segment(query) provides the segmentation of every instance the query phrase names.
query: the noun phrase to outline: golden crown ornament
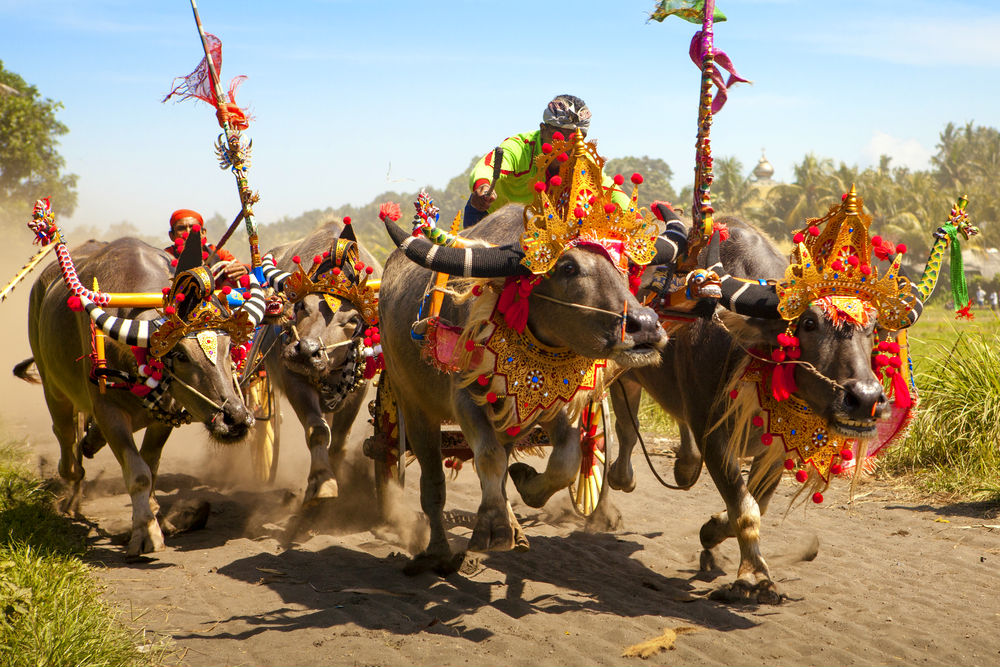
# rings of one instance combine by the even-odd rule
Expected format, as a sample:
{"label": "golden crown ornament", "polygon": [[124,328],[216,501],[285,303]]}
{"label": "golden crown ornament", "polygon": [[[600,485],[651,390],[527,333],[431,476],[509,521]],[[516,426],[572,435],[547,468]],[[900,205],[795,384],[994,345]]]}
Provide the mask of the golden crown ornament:
{"label": "golden crown ornament", "polygon": [[[656,254],[655,242],[658,232],[654,216],[642,213],[637,204],[638,186],[642,180],[641,176],[633,175],[634,188],[627,209],[622,209],[612,201],[612,188],[603,185],[603,169],[606,159],[597,154],[596,142],[585,143],[580,133],[574,133],[569,139],[542,145],[542,154],[535,159],[538,170],[547,180],[536,182],[534,200],[524,210],[525,230],[520,241],[525,256],[521,263],[534,274],[543,274],[549,271],[566,248],[581,242],[597,243],[607,248],[619,269],[627,271],[628,260],[640,265],[647,265]],[[616,187],[625,181],[620,175],[615,178]]]}
{"label": "golden crown ornament", "polygon": [[371,326],[378,325],[378,286],[368,280],[373,271],[373,267],[365,266],[359,259],[359,249],[356,242],[345,239],[338,239],[332,249],[333,268],[322,273],[318,273],[326,257],[315,257],[309,271],[305,270],[298,255],[292,259],[297,268],[288,277],[284,284],[284,294],[290,302],[296,303],[310,294],[318,294],[328,297],[342,298],[350,302],[359,312],[366,323]]}
{"label": "golden crown ornament", "polygon": [[777,286],[779,301],[778,310],[784,320],[795,321],[814,300],[831,297],[846,305],[848,299],[855,299],[874,310],[879,325],[889,330],[905,329],[912,323],[909,315],[917,304],[917,297],[908,278],[900,274],[901,253],[897,253],[884,277],[879,278],[878,267],[871,264],[872,245],[868,230],[873,218],[863,212],[863,202],[853,185],[839,206],[832,207],[825,217],[809,219],[807,227],[795,233],[792,260],[783,279]]}

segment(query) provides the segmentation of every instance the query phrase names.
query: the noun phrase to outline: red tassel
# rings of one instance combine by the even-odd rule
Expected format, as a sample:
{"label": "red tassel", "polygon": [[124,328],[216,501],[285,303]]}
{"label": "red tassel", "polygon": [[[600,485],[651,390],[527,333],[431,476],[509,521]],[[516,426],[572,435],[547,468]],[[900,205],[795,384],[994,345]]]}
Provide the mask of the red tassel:
{"label": "red tassel", "polygon": [[892,374],[892,386],[896,408],[904,409],[911,407],[912,403],[912,398],[906,382],[901,373],[897,372]]}
{"label": "red tassel", "polygon": [[795,364],[776,364],[772,373],[772,394],[775,400],[779,401],[787,400],[798,389],[794,378]]}

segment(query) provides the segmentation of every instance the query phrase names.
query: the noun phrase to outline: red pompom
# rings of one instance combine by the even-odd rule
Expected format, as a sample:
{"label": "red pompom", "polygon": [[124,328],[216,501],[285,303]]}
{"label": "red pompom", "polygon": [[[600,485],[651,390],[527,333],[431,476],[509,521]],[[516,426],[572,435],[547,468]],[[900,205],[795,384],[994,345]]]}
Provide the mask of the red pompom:
{"label": "red pompom", "polygon": [[813,225],[808,228],[808,233],[813,236],[815,237],[820,235],[820,230],[818,226]]}
{"label": "red pompom", "polygon": [[587,215],[583,207],[577,206],[574,210],[574,214],[579,220],[579,218],[583,218]]}
{"label": "red pompom", "polygon": [[805,470],[801,470],[796,471],[795,476],[796,481],[803,483],[808,479],[808,475]]}
{"label": "red pompom", "polygon": [[784,466],[786,470],[791,470],[795,468],[795,464],[793,460],[791,459],[786,459],[784,462]]}
{"label": "red pompom", "polygon": [[162,287],[161,293],[165,295],[169,294],[171,288],[169,287],[164,287],[163,289]]}
{"label": "red pompom", "polygon": [[843,473],[843,467],[839,464],[835,463],[830,465],[830,473],[837,475]]}
{"label": "red pompom", "polygon": [[569,158],[568,154],[566,152],[562,152],[564,153],[559,154],[556,159],[560,162],[566,162]]}
{"label": "red pompom", "polygon": [[603,206],[605,212],[610,215],[611,214],[615,211],[616,205],[612,203],[608,203]]}
{"label": "red pompom", "polygon": [[345,216],[343,219],[343,224],[346,225],[350,225],[352,221],[350,217],[349,216]]}
{"label": "red pompom", "polygon": [[471,351],[474,350],[475,346],[475,342],[471,340],[466,340],[464,346],[467,351]]}
{"label": "red pompom", "polygon": [[618,174],[614,176],[613,180],[615,184],[619,186],[623,184],[625,179],[623,175],[619,174]]}
{"label": "red pompom", "polygon": [[777,335],[776,338],[778,344],[784,347],[790,345],[791,336],[783,332]]}
{"label": "red pompom", "polygon": [[167,315],[173,315],[176,311],[176,309],[172,306],[166,306],[164,309],[164,313]]}
{"label": "red pompom", "polygon": [[250,287],[250,280],[249,275],[244,275],[239,277],[239,285],[244,288]]}
{"label": "red pompom", "polygon": [[369,275],[373,274],[374,270],[375,269],[371,266],[366,266],[365,269],[365,273]]}
{"label": "red pompom", "polygon": [[483,289],[482,285],[478,284],[473,286],[472,291],[473,295],[478,297],[482,295],[483,291]]}
{"label": "red pompom", "polygon": [[507,429],[506,428],[506,433],[510,436],[512,437],[518,435],[520,432],[520,426],[513,426]]}
{"label": "red pompom", "polygon": [[190,228],[192,233],[200,233],[201,229],[202,229],[200,225],[199,224],[195,224]]}
{"label": "red pompom", "polygon": [[803,233],[801,232],[797,232],[793,237],[793,242],[797,244],[803,242],[805,238]]}
{"label": "red pompom", "polygon": [[549,180],[549,184],[556,187],[560,186],[562,183],[562,178],[558,175],[553,175]]}
{"label": "red pompom", "polygon": [[544,191],[546,188],[545,182],[539,181],[534,184],[534,190],[539,193]]}
{"label": "red pompom", "polygon": [[764,423],[763,417],[759,415],[752,417],[752,422],[753,426],[758,427],[762,427]]}
{"label": "red pompom", "polygon": [[76,295],[71,295],[67,300],[67,305],[71,311],[78,312],[82,311],[84,309],[81,298]]}
{"label": "red pompom", "polygon": [[558,141],[562,141],[566,138],[565,137],[561,132],[557,131],[552,134],[554,140]]}
{"label": "red pompom", "polygon": [[184,301],[186,297],[184,293],[177,293],[174,298],[179,303]]}
{"label": "red pompom", "polygon": [[792,347],[787,351],[787,355],[788,359],[795,360],[799,359],[801,355],[801,350],[797,347]]}
{"label": "red pompom", "polygon": [[232,291],[232,290],[231,286],[225,285],[227,286],[223,286],[221,290],[223,294],[228,296]]}
{"label": "red pompom", "polygon": [[769,433],[765,433],[761,435],[760,439],[763,445],[768,446],[772,445],[773,439],[773,434]]}
{"label": "red pompom", "polygon": [[870,275],[872,270],[870,266],[868,265],[862,265],[859,270],[862,274],[867,275],[865,276]]}
{"label": "red pompom", "polygon": [[907,250],[907,248],[905,244],[898,244],[896,247],[896,252],[900,254],[905,254]]}
{"label": "red pompom", "polygon": [[372,347],[372,340],[370,336],[363,338],[363,343],[365,347]]}
{"label": "red pompom", "polygon": [[729,395],[732,400],[734,400],[738,397],[739,393],[739,390],[735,389],[730,391]]}
{"label": "red pompom", "polygon": [[330,256],[330,252],[329,251],[325,251],[324,253],[323,251],[322,257],[325,259],[329,257]]}
{"label": "red pompom", "polygon": [[643,177],[638,173],[634,173],[631,177],[631,181],[632,183],[637,185],[642,183],[643,181]]}
{"label": "red pompom", "polygon": [[250,292],[244,292],[242,295],[242,296],[244,300],[248,300],[251,299],[252,296]]}
{"label": "red pompom", "polygon": [[544,154],[550,154],[553,149],[552,145],[550,143],[546,142],[544,144],[543,142],[541,149]]}
{"label": "red pompom", "polygon": [[331,273],[335,276],[339,276],[342,272],[340,268],[336,267],[332,269]]}
{"label": "red pompom", "polygon": [[852,267],[856,267],[858,266],[860,262],[859,258],[855,255],[850,255],[852,256],[849,256],[847,261]]}
{"label": "red pompom", "polygon": [[493,392],[488,392],[486,396],[486,400],[490,403],[494,403],[497,399],[497,395]]}
{"label": "red pompom", "polygon": [[202,254],[202,259],[203,261],[207,260],[209,256],[209,252],[205,251],[203,251]]}
{"label": "red pompom", "polygon": [[882,243],[882,238],[878,235],[871,237],[871,241],[873,245],[881,245]]}
{"label": "red pompom", "polygon": [[180,237],[182,240],[186,240],[188,238],[189,234],[189,232],[183,232],[180,236]]}
{"label": "red pompom", "polygon": [[839,452],[841,459],[845,461],[849,461],[853,459],[854,455],[852,450],[848,449],[844,449]]}
{"label": "red pompom", "polygon": [[313,265],[318,264],[322,262],[323,257],[320,255],[315,255],[313,259]]}
{"label": "red pompom", "polygon": [[364,266],[365,265],[361,262],[359,261],[355,263],[354,267],[355,271],[359,271],[363,270]]}
{"label": "red pompom", "polygon": [[486,386],[489,382],[489,380],[486,375],[482,374],[478,376],[477,381],[480,386]]}
{"label": "red pompom", "polygon": [[172,267],[177,267],[178,265],[178,261],[177,259],[173,259],[170,263]]}
{"label": "red pompom", "polygon": [[823,493],[817,492],[812,495],[812,499],[814,503],[818,504],[823,502],[824,498],[822,494]]}
{"label": "red pompom", "polygon": [[786,353],[780,349],[772,350],[771,355],[772,360],[779,363],[784,361],[786,357]]}
{"label": "red pompom", "polygon": [[299,255],[296,255],[292,257],[292,262],[295,264],[299,264],[301,263],[301,259]]}

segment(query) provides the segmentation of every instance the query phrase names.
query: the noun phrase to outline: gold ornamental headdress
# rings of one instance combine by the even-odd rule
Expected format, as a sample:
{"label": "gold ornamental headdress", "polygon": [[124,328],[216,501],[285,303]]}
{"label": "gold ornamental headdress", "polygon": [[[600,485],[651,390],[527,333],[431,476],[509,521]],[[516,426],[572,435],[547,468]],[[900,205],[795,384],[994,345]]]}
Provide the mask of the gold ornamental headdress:
{"label": "gold ornamental headdress", "polygon": [[349,221],[340,237],[335,241],[330,250],[314,257],[310,268],[306,271],[299,256],[291,258],[297,269],[291,273],[282,272],[277,268],[271,255],[267,255],[262,259],[264,274],[271,285],[279,292],[283,292],[288,301],[296,304],[310,294],[318,294],[327,299],[334,298],[347,300],[356,308],[368,326],[378,326],[379,281],[370,279],[375,267],[365,265],[359,258],[360,252]]}
{"label": "gold ornamental headdress", "polygon": [[[521,263],[533,274],[543,274],[550,270],[564,250],[579,243],[592,243],[602,245],[621,271],[627,271],[628,261],[641,265],[649,264],[656,254],[655,244],[658,232],[653,216],[640,210],[637,201],[640,176],[634,175],[632,196],[626,208],[619,207],[612,200],[613,187],[604,187],[603,170],[606,159],[598,155],[595,142],[585,143],[580,133],[574,133],[570,139],[543,145],[542,152],[536,159],[536,167],[546,180],[535,183],[535,199],[524,210],[525,229],[521,241],[524,258]],[[621,185],[625,179],[616,176],[615,185]],[[550,169],[557,172],[549,175]]]}
{"label": "gold ornamental headdress", "polygon": [[836,299],[858,299],[875,312],[878,324],[887,330],[897,330],[912,325],[912,313],[920,308],[918,297],[909,279],[899,273],[902,253],[897,253],[884,276],[880,279],[878,267],[871,263],[872,245],[868,230],[873,218],[863,212],[863,202],[853,186],[839,206],[832,207],[826,216],[807,220],[807,226],[795,234],[791,265],[786,269],[785,278],[777,284],[778,310],[782,318],[791,321],[797,319],[814,300],[829,297]]}

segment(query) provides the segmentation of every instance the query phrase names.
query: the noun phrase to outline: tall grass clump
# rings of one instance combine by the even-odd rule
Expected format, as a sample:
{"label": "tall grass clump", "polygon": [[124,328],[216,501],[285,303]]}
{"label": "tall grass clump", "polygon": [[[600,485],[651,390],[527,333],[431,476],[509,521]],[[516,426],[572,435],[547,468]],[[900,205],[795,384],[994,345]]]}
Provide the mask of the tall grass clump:
{"label": "tall grass clump", "polygon": [[888,472],[914,474],[923,488],[932,491],[954,493],[971,499],[1000,498],[1000,334],[996,331],[953,331],[953,336],[920,345],[921,356],[915,360],[916,380],[920,395],[920,405],[909,433],[903,444],[890,449],[884,457],[882,469]]}
{"label": "tall grass clump", "polygon": [[163,650],[141,640],[100,597],[100,589],[89,568],[79,559],[85,549],[84,537],[76,526],[55,512],[53,495],[20,466],[24,454],[9,443],[0,443],[0,664],[4,667],[82,665],[151,665],[161,661]]}

